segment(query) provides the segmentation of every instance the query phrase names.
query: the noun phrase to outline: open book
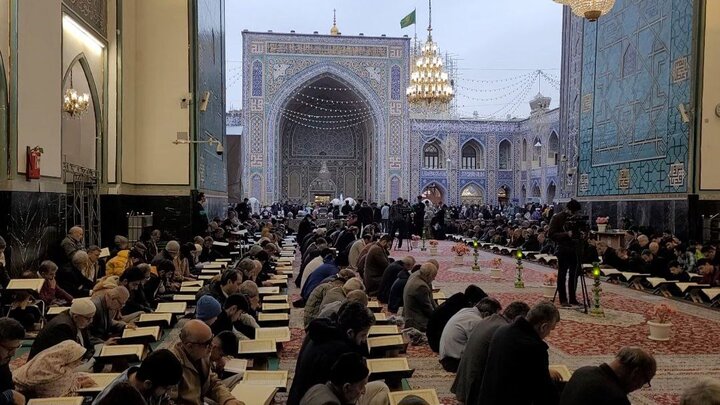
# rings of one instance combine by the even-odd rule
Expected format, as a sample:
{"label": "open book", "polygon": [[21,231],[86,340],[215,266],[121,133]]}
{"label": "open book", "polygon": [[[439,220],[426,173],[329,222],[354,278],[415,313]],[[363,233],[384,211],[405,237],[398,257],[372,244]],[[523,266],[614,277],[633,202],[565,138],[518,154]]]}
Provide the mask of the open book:
{"label": "open book", "polygon": [[242,374],[246,372],[248,364],[248,359],[231,359],[225,362],[224,371],[227,373],[238,374]]}
{"label": "open book", "polygon": [[369,300],[367,307],[373,312],[380,312],[382,309],[382,304],[379,302],[375,300],[371,300],[370,302]]}
{"label": "open book", "polygon": [[131,345],[104,345],[97,357],[101,359],[104,358],[111,358],[124,357],[128,358],[130,362],[136,362],[142,360],[145,347],[141,344],[133,344]]}
{"label": "open book", "polygon": [[105,248],[102,248],[100,253],[99,258],[103,258],[111,256],[110,255],[110,251],[108,247],[103,247]]}
{"label": "open book", "polygon": [[197,287],[201,288],[204,284],[202,281],[184,281],[181,283],[181,287]]}
{"label": "open book", "polygon": [[289,302],[289,298],[288,295],[267,295],[263,296],[263,302],[285,302],[285,303]]}
{"label": "open book", "polygon": [[225,247],[229,246],[229,243],[225,242],[215,241],[213,242],[213,246],[216,246]]}
{"label": "open book", "polygon": [[195,295],[189,294],[177,294],[173,295],[173,301],[188,302],[193,302],[196,300]]}
{"label": "open book", "polygon": [[39,292],[46,280],[42,278],[37,279],[11,279],[9,283],[6,288],[8,290],[23,290],[34,291]]}
{"label": "open book", "polygon": [[27,403],[27,405],[82,405],[85,397],[63,397],[61,398],[50,398],[34,399],[30,399]]}
{"label": "open book", "polygon": [[179,292],[184,293],[197,293],[201,288],[202,287],[196,286],[181,286]]}
{"label": "open book", "polygon": [[249,384],[269,386],[275,387],[282,391],[287,390],[288,376],[288,370],[265,371],[249,370],[243,375],[243,382]]}
{"label": "open book", "polygon": [[263,339],[261,340],[258,339],[254,340],[243,340],[239,341],[238,348],[238,356],[247,355],[266,355],[275,354],[277,351],[276,341],[272,339]]}
{"label": "open book", "polygon": [[370,329],[368,336],[387,335],[394,335],[401,334],[397,325],[373,325]]}
{"label": "open book", "polygon": [[172,322],[172,313],[145,313],[140,315],[139,319],[136,322],[136,324],[141,325],[157,325],[161,326],[166,327],[170,326]]}
{"label": "open book", "polygon": [[119,340],[119,344],[147,344],[160,340],[161,332],[160,326],[146,326],[144,327],[138,327],[134,329],[124,329],[122,336]]}
{"label": "open book", "polygon": [[403,351],[406,350],[408,344],[403,337],[404,336],[397,334],[399,335],[389,335],[373,337],[369,337],[367,340],[368,349],[371,354],[380,352],[381,353],[390,350],[399,350]]}
{"label": "open book", "polygon": [[83,388],[77,390],[78,393],[90,393],[101,392],[106,387],[120,375],[120,373],[91,373],[86,375],[91,378],[95,382],[95,386],[91,387]]}
{"label": "open book", "polygon": [[287,303],[263,303],[262,306],[262,311],[265,312],[289,312],[290,310],[290,305]]}
{"label": "open book", "polygon": [[232,389],[231,394],[242,403],[246,405],[270,405],[273,401],[275,395],[277,391],[277,388],[268,385],[264,386],[263,385],[257,386],[259,385],[248,384],[240,382]]}
{"label": "open book", "polygon": [[440,291],[438,292],[434,292],[432,296],[434,300],[445,299],[446,299],[446,296],[444,292]]}
{"label": "open book", "polygon": [[279,294],[280,292],[280,288],[276,286],[271,286],[273,287],[258,287],[259,295],[268,295]]}
{"label": "open book", "polygon": [[255,338],[260,340],[267,339],[272,339],[276,341],[282,343],[291,341],[291,333],[289,327],[267,327],[265,328],[259,328],[255,329]]}
{"label": "open book", "polygon": [[226,262],[224,263],[230,262],[233,260],[229,258],[218,258],[215,262],[211,262],[214,263],[218,262],[221,263]]}
{"label": "open book", "polygon": [[395,378],[407,378],[411,377],[415,370],[410,368],[406,357],[394,357],[391,358],[366,359],[367,366],[370,372],[371,380],[375,380],[392,377]]}
{"label": "open book", "polygon": [[54,316],[59,314],[66,310],[70,309],[70,307],[60,306],[52,307],[52,306],[48,308],[47,313],[48,316]]}
{"label": "open book", "polygon": [[187,302],[165,302],[163,303],[158,303],[157,307],[155,311],[157,313],[165,313],[180,314],[184,314],[187,308]]}
{"label": "open book", "polygon": [[720,288],[705,288],[700,290],[701,295],[705,297],[709,301],[713,301],[720,296]]}
{"label": "open book", "polygon": [[405,397],[412,395],[416,396],[423,399],[430,405],[441,405],[435,389],[418,389],[416,390],[410,390],[390,392],[389,395],[389,401],[390,405],[396,405],[400,403]]}
{"label": "open book", "polygon": [[385,313],[379,312],[381,313],[373,313],[376,322],[381,321],[387,321],[387,317]]}

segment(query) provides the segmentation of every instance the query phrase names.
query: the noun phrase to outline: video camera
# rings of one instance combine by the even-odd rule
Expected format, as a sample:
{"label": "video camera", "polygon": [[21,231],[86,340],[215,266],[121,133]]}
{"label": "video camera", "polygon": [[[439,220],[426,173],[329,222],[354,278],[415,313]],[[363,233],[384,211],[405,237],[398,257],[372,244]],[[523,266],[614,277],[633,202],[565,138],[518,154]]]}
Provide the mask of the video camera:
{"label": "video camera", "polygon": [[580,235],[588,235],[591,229],[590,220],[589,216],[576,214],[567,218],[564,225],[564,231],[572,231],[573,238],[578,238],[583,237]]}

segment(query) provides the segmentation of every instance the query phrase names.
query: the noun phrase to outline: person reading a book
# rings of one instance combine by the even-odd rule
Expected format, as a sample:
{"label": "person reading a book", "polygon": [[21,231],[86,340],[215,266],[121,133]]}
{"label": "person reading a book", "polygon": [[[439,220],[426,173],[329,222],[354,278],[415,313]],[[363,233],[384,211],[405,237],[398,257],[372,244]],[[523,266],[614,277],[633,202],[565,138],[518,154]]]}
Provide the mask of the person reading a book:
{"label": "person reading a book", "polygon": [[160,349],[152,352],[145,358],[139,366],[133,366],[126,370],[101,391],[91,405],[99,405],[104,404],[107,398],[118,394],[116,388],[124,383],[130,385],[145,401],[145,405],[163,405],[168,403],[166,399],[171,388],[179,384],[183,371],[180,363],[173,353],[166,349]]}
{"label": "person reading a book", "polygon": [[369,298],[363,290],[357,289],[349,292],[344,300],[340,301],[336,301],[325,305],[318,315],[318,318],[326,318],[331,320],[336,321],[338,316],[339,310],[343,304],[352,302],[356,302],[360,303],[367,308],[369,302]]}
{"label": "person reading a book", "polygon": [[216,321],[218,317],[222,312],[222,307],[220,303],[214,298],[210,295],[203,296],[197,301],[195,311],[195,317],[209,326],[212,327]]}
{"label": "person reading a book", "polygon": [[[223,331],[213,337],[213,341],[211,346],[210,361],[211,370],[223,379],[222,384],[231,389],[243,378],[244,372],[233,368],[234,355],[238,350],[238,338],[232,331]],[[243,360],[237,359],[242,362]]]}
{"label": "person reading a book", "polygon": [[308,390],[300,401],[300,405],[342,405],[359,403],[360,398],[366,394],[366,387],[368,383],[369,372],[364,359],[359,353],[345,353],[339,357],[330,371],[330,380],[324,384],[318,384],[313,386]]}
{"label": "person reading a book", "polygon": [[241,405],[241,402],[234,398],[228,389],[211,369],[210,364],[210,355],[213,338],[211,328],[200,320],[191,320],[184,324],[180,332],[180,340],[170,350],[182,364],[182,377],[177,387],[178,395],[175,403],[179,405],[202,405],[206,397],[221,405]]}
{"label": "person reading a book", "polygon": [[103,296],[92,298],[93,303],[97,309],[94,315],[92,323],[89,328],[89,332],[95,344],[101,343],[110,344],[115,344],[117,339],[115,336],[119,335],[127,327],[134,328],[133,324],[118,319],[121,310],[129,298],[129,292],[125,286],[119,286],[110,290]]}
{"label": "person reading a book", "polygon": [[643,387],[649,387],[652,379],[655,375],[657,368],[656,361],[651,354],[638,347],[623,347],[609,364],[604,363],[599,366],[591,366],[583,367],[575,371],[563,390],[559,405],[593,405],[616,404],[631,405],[626,395]]}
{"label": "person reading a book", "polygon": [[88,350],[73,340],[66,340],[41,352],[22,366],[15,370],[13,374],[13,380],[18,390],[29,398],[47,398],[71,396],[75,395],[79,389],[95,386],[95,382],[89,377],[83,373],[77,372],[76,368],[81,364]]}
{"label": "person reading a book", "polygon": [[70,304],[74,298],[64,290],[58,286],[56,276],[58,269],[57,265],[53,262],[49,260],[44,260],[40,265],[38,269],[38,276],[46,280],[39,293],[39,297],[46,305],[46,306],[62,304]]}
{"label": "person reading a book", "polygon": [[9,364],[16,352],[22,345],[22,341],[25,335],[25,331],[21,324],[14,319],[6,318],[0,318],[0,405],[25,405],[25,399],[24,395],[17,391],[14,384]]}
{"label": "person reading a book", "polygon": [[207,284],[197,292],[196,299],[198,300],[205,295],[209,295],[214,298],[222,305],[229,296],[238,292],[243,281],[242,277],[238,271],[233,269],[227,269],[221,275],[220,280]]}
{"label": "person reading a book", "polygon": [[438,268],[433,263],[427,262],[421,265],[418,271],[410,275],[403,291],[403,314],[405,318],[405,326],[408,328],[414,328],[422,332],[426,331],[429,318],[437,307],[437,305],[432,296],[432,283],[438,272]]}
{"label": "person reading a book", "polygon": [[26,331],[30,331],[37,332],[40,328],[40,322],[42,318],[41,310],[34,304],[34,300],[30,292],[26,290],[20,290],[12,292],[12,301],[7,316],[16,320],[22,324]]}
{"label": "person reading a book", "polygon": [[70,309],[62,312],[51,319],[38,334],[31,347],[28,357],[29,360],[45,349],[56,345],[66,340],[72,340],[78,343],[90,351],[94,351],[94,346],[89,336],[87,328],[93,320],[96,310],[95,303],[89,298],[76,298],[72,303]]}
{"label": "person reading a book", "polygon": [[456,372],[469,337],[476,325],[486,318],[499,312],[502,308],[501,304],[495,298],[485,297],[473,307],[462,309],[450,318],[443,331],[441,336],[439,349],[440,359],[440,363],[445,371],[452,372]]}
{"label": "person reading a book", "polygon": [[[337,322],[322,318],[312,320],[306,330],[307,334],[299,353],[294,376],[288,397],[288,405],[298,405],[306,391],[316,384],[323,384],[330,380],[332,367],[342,354],[349,353],[367,354],[367,338],[370,328],[376,322],[373,314],[360,302],[347,303],[340,308]],[[387,390],[387,386],[381,382],[373,382],[372,391],[379,390]],[[379,383],[383,386],[375,387]]]}
{"label": "person reading a book", "polygon": [[245,316],[249,310],[249,304],[247,298],[242,294],[234,294],[229,296],[224,305],[216,320],[211,326],[214,334],[217,335],[224,331],[234,332],[238,338],[247,339],[255,339],[255,330],[258,326],[257,322],[251,317],[249,321]]}

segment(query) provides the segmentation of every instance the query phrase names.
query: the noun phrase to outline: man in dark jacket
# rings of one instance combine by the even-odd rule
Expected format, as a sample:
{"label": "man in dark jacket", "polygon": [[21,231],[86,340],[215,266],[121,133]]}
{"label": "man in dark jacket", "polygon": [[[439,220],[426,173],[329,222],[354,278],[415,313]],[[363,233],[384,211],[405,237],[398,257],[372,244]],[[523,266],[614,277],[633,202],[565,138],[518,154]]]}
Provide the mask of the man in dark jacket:
{"label": "man in dark jacket", "polygon": [[516,317],[520,316],[525,317],[530,309],[525,302],[516,301],[509,304],[501,314],[495,314],[483,320],[475,326],[467,341],[451,390],[459,401],[468,405],[478,403],[478,396],[484,373],[490,343],[495,332],[501,327],[513,322]]}
{"label": "man in dark jacket", "polygon": [[337,324],[325,318],[315,319],[308,325],[306,337],[298,355],[294,377],[288,396],[287,405],[298,405],[302,397],[313,385],[325,383],[330,379],[330,370],[341,355],[347,353],[356,353],[367,356],[367,337],[370,328],[374,322],[374,317],[367,308],[358,302],[344,304],[340,309]]}
{"label": "man in dark jacket", "polygon": [[580,235],[573,235],[571,230],[565,230],[566,224],[570,218],[577,214],[581,208],[580,204],[572,198],[566,205],[565,210],[553,216],[549,224],[548,237],[556,243],[556,249],[555,254],[558,259],[558,276],[557,283],[559,300],[561,305],[567,307],[579,304],[576,297],[576,293],[577,281],[579,274],[577,274],[578,260],[576,252],[578,245],[578,240]]}
{"label": "man in dark jacket", "polygon": [[559,405],[631,405],[626,395],[649,384],[656,372],[656,362],[652,355],[637,347],[623,347],[609,365],[604,363],[597,367],[593,366],[583,367],[575,371],[563,390]]}
{"label": "man in dark jacket", "polygon": [[222,273],[220,280],[209,284],[200,289],[196,294],[196,300],[198,300],[205,295],[210,295],[218,301],[223,306],[227,298],[231,295],[239,292],[243,280],[239,272],[231,269],[232,270],[227,270]]}
{"label": "man in dark jacket", "polygon": [[494,335],[490,344],[486,367],[493,372],[484,373],[479,395],[479,403],[486,405],[557,405],[559,400],[558,392],[552,379],[559,380],[560,376],[555,373],[551,378],[548,359],[548,346],[544,341],[559,322],[560,316],[556,307],[551,302],[541,302],[531,309],[526,318],[519,317],[513,323],[499,328]]}
{"label": "man in dark jacket", "polygon": [[59,314],[52,318],[38,334],[31,347],[28,358],[29,361],[40,352],[61,342],[67,340],[72,340],[77,342],[90,351],[94,351],[94,347],[87,330],[96,312],[96,307],[90,298],[78,298],[73,301],[70,309]]}
{"label": "man in dark jacket", "polygon": [[389,264],[388,257],[389,250],[392,244],[392,236],[388,235],[383,235],[377,243],[371,246],[368,251],[365,259],[365,263],[363,271],[363,278],[368,296],[377,296],[383,276],[383,273]]}
{"label": "man in dark jacket", "polygon": [[10,405],[25,404],[25,397],[14,389],[14,385],[11,372],[9,367],[9,363],[22,345],[22,341],[25,335],[25,330],[19,322],[10,318],[2,318],[0,321],[0,405]]}
{"label": "man in dark jacket", "polygon": [[457,293],[452,295],[444,302],[437,307],[428,320],[426,334],[430,348],[437,354],[439,351],[439,343],[443,331],[450,318],[463,308],[468,308],[475,305],[487,295],[481,288],[475,285],[471,285],[466,288],[465,293]]}
{"label": "man in dark jacket", "polygon": [[377,295],[379,301],[384,304],[388,302],[391,287],[397,278],[399,273],[403,270],[410,272],[415,265],[415,259],[411,256],[406,256],[401,260],[397,260],[389,264],[383,273],[379,289]]}
{"label": "man in dark jacket", "polygon": [[318,384],[310,388],[303,397],[300,403],[302,405],[325,405],[356,404],[366,391],[367,380],[369,373],[365,360],[362,356],[356,353],[347,353],[340,356],[338,360],[332,367],[330,381],[324,384]]}

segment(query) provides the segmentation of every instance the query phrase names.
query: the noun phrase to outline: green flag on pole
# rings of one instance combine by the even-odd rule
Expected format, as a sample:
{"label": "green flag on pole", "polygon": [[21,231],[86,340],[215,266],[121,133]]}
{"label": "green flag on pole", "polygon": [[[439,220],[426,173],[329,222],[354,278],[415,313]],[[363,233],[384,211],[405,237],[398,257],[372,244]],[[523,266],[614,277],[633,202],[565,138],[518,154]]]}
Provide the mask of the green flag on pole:
{"label": "green flag on pole", "polygon": [[401,28],[404,28],[411,25],[416,23],[416,12],[414,9],[413,11],[403,18],[400,22]]}

